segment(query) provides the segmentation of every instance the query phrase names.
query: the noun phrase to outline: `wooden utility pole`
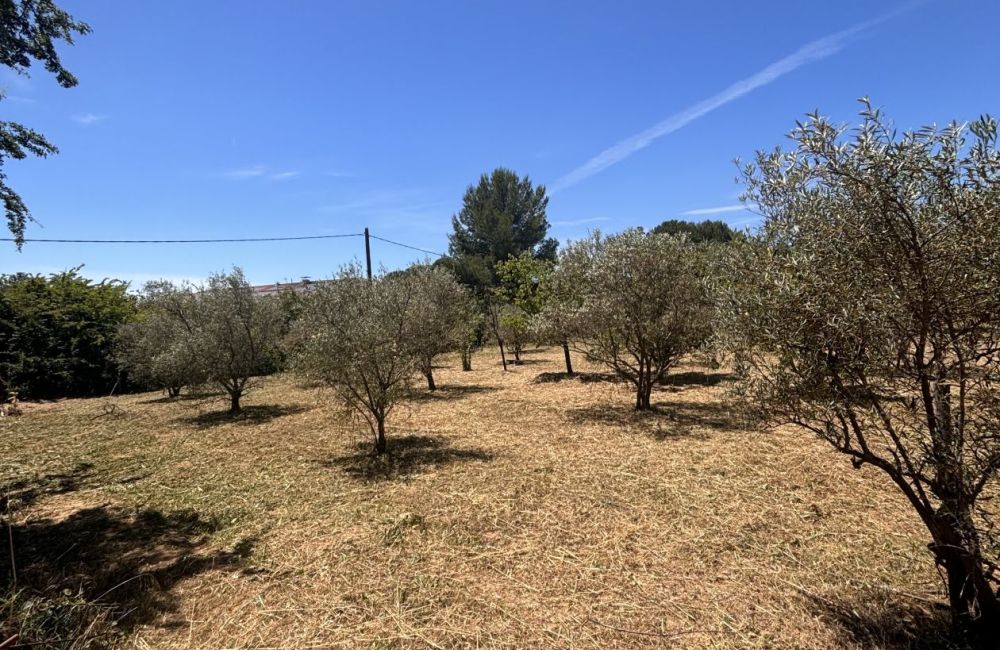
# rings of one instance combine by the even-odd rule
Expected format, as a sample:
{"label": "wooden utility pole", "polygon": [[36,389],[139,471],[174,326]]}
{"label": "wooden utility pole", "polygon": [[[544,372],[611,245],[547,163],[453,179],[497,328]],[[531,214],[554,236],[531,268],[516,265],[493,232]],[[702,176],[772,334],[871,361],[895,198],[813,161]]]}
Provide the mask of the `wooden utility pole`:
{"label": "wooden utility pole", "polygon": [[364,234],[366,262],[367,276],[370,281],[372,278],[372,267],[371,260],[370,241],[369,228],[365,226]]}

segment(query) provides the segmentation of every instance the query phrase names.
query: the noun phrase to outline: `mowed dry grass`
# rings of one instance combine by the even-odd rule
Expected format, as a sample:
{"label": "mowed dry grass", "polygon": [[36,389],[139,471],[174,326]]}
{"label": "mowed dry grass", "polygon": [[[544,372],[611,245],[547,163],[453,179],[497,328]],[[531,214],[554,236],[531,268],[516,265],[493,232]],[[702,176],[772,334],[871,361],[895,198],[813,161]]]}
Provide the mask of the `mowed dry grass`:
{"label": "mowed dry grass", "polygon": [[[325,389],[302,387],[289,377],[269,378],[246,398],[247,415],[234,421],[216,414],[227,406],[221,396],[167,401],[155,393],[27,406],[25,416],[0,420],[0,479],[37,480],[50,487],[16,512],[15,524],[68,536],[97,512],[105,518],[101,536],[81,537],[94,562],[148,574],[129,595],[142,602],[128,623],[126,645],[142,648],[525,647],[853,648],[944,647],[933,640],[942,620],[940,587],[919,521],[878,473],[855,469],[820,442],[797,430],[748,431],[727,405],[722,374],[689,365],[676,370],[677,382],[653,393],[658,414],[634,415],[628,387],[605,381],[537,381],[538,375],[562,370],[559,350],[530,351],[525,364],[503,374],[491,349],[476,356],[474,372],[461,372],[451,358],[436,372],[440,390],[432,395],[416,383],[413,397],[390,416],[390,462],[369,458],[365,425],[344,416]],[[68,543],[64,556],[50,560],[69,572],[101,569],[73,559],[81,550]]]}

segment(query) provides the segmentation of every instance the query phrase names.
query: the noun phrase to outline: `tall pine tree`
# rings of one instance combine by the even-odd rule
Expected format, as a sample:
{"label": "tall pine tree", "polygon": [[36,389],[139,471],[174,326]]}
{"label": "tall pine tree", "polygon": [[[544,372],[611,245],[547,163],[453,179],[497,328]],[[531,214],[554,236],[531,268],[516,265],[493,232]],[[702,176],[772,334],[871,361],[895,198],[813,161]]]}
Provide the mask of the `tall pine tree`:
{"label": "tall pine tree", "polygon": [[544,185],[534,186],[526,175],[522,178],[514,171],[504,168],[496,168],[491,174],[482,174],[477,185],[468,186],[464,196],[462,210],[452,218],[453,232],[449,237],[451,259],[444,262],[452,267],[465,284],[478,288],[496,286],[498,280],[495,266],[499,263],[526,253],[537,259],[554,260],[558,241],[545,237],[549,226],[546,215],[548,199]]}

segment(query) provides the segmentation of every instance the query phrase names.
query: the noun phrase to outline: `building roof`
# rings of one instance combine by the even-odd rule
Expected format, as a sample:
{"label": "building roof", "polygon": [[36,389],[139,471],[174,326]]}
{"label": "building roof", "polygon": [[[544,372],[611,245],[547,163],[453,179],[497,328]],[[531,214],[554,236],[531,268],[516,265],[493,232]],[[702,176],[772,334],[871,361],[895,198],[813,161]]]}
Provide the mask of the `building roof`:
{"label": "building roof", "polygon": [[306,278],[297,282],[291,282],[257,285],[253,287],[254,293],[258,295],[267,295],[276,294],[282,291],[291,291],[295,293],[302,293],[310,291],[316,286],[330,282],[332,280],[311,280]]}

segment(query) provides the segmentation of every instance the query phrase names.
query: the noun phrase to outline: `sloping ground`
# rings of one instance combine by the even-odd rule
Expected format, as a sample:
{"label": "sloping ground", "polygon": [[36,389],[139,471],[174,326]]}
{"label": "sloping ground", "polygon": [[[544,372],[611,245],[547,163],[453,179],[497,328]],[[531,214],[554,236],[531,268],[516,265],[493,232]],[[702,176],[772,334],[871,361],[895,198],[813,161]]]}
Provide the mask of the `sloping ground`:
{"label": "sloping ground", "polygon": [[681,367],[673,384],[653,394],[659,413],[637,417],[627,388],[590,374],[587,381],[561,379],[559,350],[528,353],[525,364],[503,374],[490,352],[477,356],[474,371],[461,373],[451,359],[439,370],[436,394],[420,389],[390,417],[390,461],[369,458],[364,424],[342,414],[324,389],[299,387],[291,378],[270,378],[248,398],[246,415],[235,421],[219,414],[226,401],[210,395],[170,402],[155,394],[27,406],[25,416],[0,420],[0,478],[20,495],[13,526],[21,585],[67,588],[115,605],[126,645],[143,648],[495,647],[886,648],[943,648],[940,585],[918,520],[877,472],[859,470],[805,433],[746,431],[726,405],[724,375],[703,368]]}

